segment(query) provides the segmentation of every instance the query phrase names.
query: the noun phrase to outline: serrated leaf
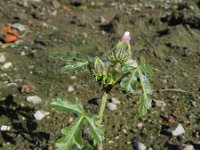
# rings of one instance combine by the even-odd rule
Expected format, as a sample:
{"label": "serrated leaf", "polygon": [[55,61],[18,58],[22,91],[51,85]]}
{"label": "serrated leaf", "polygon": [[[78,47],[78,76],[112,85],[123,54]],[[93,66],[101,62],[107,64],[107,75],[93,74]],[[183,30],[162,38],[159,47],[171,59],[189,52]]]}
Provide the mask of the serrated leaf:
{"label": "serrated leaf", "polygon": [[64,135],[63,137],[56,142],[56,146],[58,150],[74,150],[74,146],[76,145],[79,147],[77,148],[82,148],[83,146],[82,138],[81,134],[81,130],[83,126],[84,118],[85,117],[81,116],[75,120],[71,125],[63,129],[62,132]]}
{"label": "serrated leaf", "polygon": [[140,75],[140,79],[142,81],[140,81],[142,85],[143,83],[144,89],[146,91],[143,91],[147,94],[150,94],[151,96],[152,92],[152,91],[149,80],[148,79],[145,75],[141,73]]}
{"label": "serrated leaf", "polygon": [[57,98],[55,99],[51,102],[49,106],[54,109],[58,112],[75,112],[79,114],[82,114],[83,112],[82,106],[79,105],[81,105],[79,100],[78,102],[76,97],[75,101],[77,101],[73,103],[75,104],[73,104],[61,98]]}
{"label": "serrated leaf", "polygon": [[127,73],[134,71],[134,67],[133,67],[129,65],[123,65],[122,70],[122,71],[124,74]]}
{"label": "serrated leaf", "polygon": [[140,65],[142,70],[150,76],[153,76],[154,74],[153,70],[150,66],[145,63],[145,61],[144,57],[140,57],[141,64]]}
{"label": "serrated leaf", "polygon": [[135,76],[132,78],[125,78],[121,81],[120,85],[124,91],[125,90],[127,92],[133,93],[134,91],[135,93],[136,86],[136,82],[137,78]]}
{"label": "serrated leaf", "polygon": [[74,105],[75,105],[82,111],[80,112],[84,112],[84,110],[83,106],[80,101],[77,97],[73,97],[73,100],[72,98]]}
{"label": "serrated leaf", "polygon": [[139,105],[139,115],[142,116],[143,116],[147,114],[147,110],[151,108],[151,100],[147,95],[145,96],[146,95],[142,95],[140,96]]}
{"label": "serrated leaf", "polygon": [[131,92],[131,93],[135,92],[136,87],[137,77],[135,75],[136,71],[134,72],[133,72],[129,78],[124,78],[120,83],[120,85],[122,88],[123,89],[127,92]]}
{"label": "serrated leaf", "polygon": [[97,144],[101,144],[104,138],[104,130],[103,126],[98,126],[94,123],[99,119],[97,117],[93,115],[94,116],[86,116],[86,119],[89,125],[90,131],[91,131],[90,133],[93,138]]}
{"label": "serrated leaf", "polygon": [[75,62],[71,64],[69,64],[61,68],[61,73],[67,73],[75,70],[76,69],[81,68],[88,65],[90,63],[87,61],[83,62]]}

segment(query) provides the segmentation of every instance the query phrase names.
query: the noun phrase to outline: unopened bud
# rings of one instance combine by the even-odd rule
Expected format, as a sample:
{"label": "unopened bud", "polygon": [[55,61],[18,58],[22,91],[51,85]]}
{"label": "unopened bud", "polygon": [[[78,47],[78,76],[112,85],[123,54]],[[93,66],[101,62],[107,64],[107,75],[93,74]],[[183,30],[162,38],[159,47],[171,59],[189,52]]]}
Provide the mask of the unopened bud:
{"label": "unopened bud", "polygon": [[125,43],[129,44],[131,39],[130,34],[130,32],[126,31],[123,36],[122,39],[122,41],[127,42]]}
{"label": "unopened bud", "polygon": [[96,57],[94,63],[94,74],[104,74],[106,70],[104,62],[100,59],[101,58]]}
{"label": "unopened bud", "polygon": [[121,40],[119,41],[114,49],[111,53],[111,55],[109,59],[111,62],[116,64],[117,63],[121,63],[121,64],[125,62],[130,58],[131,58],[132,55],[130,43],[130,38],[131,40],[130,34],[129,32],[125,32]]}

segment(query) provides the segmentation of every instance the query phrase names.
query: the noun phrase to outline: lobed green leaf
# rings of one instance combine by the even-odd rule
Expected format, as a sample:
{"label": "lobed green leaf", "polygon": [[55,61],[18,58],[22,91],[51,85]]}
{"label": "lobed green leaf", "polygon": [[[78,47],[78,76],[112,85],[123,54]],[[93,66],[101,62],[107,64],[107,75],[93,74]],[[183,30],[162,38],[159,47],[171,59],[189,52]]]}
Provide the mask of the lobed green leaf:
{"label": "lobed green leaf", "polygon": [[58,150],[74,150],[74,146],[77,145],[78,148],[82,148],[83,146],[82,138],[81,134],[81,130],[83,126],[84,121],[84,117],[82,116],[81,116],[75,120],[71,125],[63,129],[62,132],[64,135],[63,137],[59,139],[56,143],[56,146]]}
{"label": "lobed green leaf", "polygon": [[124,78],[120,83],[121,88],[127,92],[133,93],[134,91],[135,93],[136,88],[136,84],[137,80],[136,76],[132,76],[129,78]]}
{"label": "lobed green leaf", "polygon": [[154,76],[154,74],[153,70],[150,66],[145,63],[145,61],[144,57],[140,57],[140,60],[141,64],[140,65],[141,69],[151,77],[152,76]]}
{"label": "lobed green leaf", "polygon": [[104,138],[104,130],[103,126],[98,126],[94,123],[99,120],[98,119],[97,117],[93,115],[94,116],[86,116],[86,119],[89,125],[91,135],[97,144],[101,144]]}
{"label": "lobed green leaf", "polygon": [[129,65],[126,64],[122,66],[122,73],[127,74],[125,73],[129,73],[135,70],[135,68]]}
{"label": "lobed green leaf", "polygon": [[54,109],[58,112],[75,112],[79,114],[82,114],[83,112],[83,107],[80,102],[77,98],[74,98],[74,104],[72,104],[69,102],[61,98],[57,98],[55,99],[51,102],[49,106]]}
{"label": "lobed green leaf", "polygon": [[133,91],[134,93],[136,89],[137,79],[136,75],[135,75],[137,70],[135,69],[134,69],[130,71],[132,71],[132,72],[129,78],[126,78],[122,79],[122,81],[120,83],[121,88],[127,92],[133,93]]}
{"label": "lobed green leaf", "polygon": [[151,96],[152,92],[152,91],[149,80],[148,79],[145,75],[141,73],[140,76],[140,78],[141,82],[140,80],[141,84],[143,84],[144,89],[145,91],[144,90],[145,94],[150,94]]}
{"label": "lobed green leaf", "polygon": [[144,94],[140,96],[139,105],[139,115],[142,116],[146,115],[149,108],[150,110],[151,107],[151,100],[148,96],[147,98],[147,95],[144,95]]}
{"label": "lobed green leaf", "polygon": [[87,61],[83,62],[74,62],[73,64],[69,64],[61,68],[61,73],[67,73],[75,70],[76,69],[84,67],[88,65],[90,63]]}

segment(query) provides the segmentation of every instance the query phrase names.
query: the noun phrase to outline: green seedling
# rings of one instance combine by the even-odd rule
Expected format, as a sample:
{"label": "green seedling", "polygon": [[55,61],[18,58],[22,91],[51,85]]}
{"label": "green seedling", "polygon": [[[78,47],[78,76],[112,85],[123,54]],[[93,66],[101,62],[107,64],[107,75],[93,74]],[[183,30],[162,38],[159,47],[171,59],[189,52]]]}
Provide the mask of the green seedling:
{"label": "green seedling", "polygon": [[141,117],[147,114],[148,111],[151,107],[151,97],[152,91],[148,77],[153,76],[153,71],[150,66],[145,63],[145,59],[141,56],[139,63],[132,59],[132,55],[130,43],[130,33],[126,31],[122,38],[110,53],[108,57],[106,62],[98,57],[80,56],[82,55],[71,53],[55,53],[51,55],[55,58],[62,60],[66,62],[65,66],[61,68],[61,73],[67,73],[82,68],[86,68],[80,70],[89,70],[89,73],[93,75],[94,79],[101,85],[103,93],[100,108],[98,114],[87,114],[77,97],[73,98],[72,103],[64,99],[60,98],[56,98],[50,103],[50,107],[54,109],[58,112],[67,112],[75,114],[77,116],[73,123],[66,127],[62,131],[63,137],[56,142],[56,146],[58,150],[66,150],[83,149],[84,145],[85,145],[82,139],[82,131],[85,126],[89,127],[90,131],[90,135],[94,141],[94,149],[102,150],[104,145],[102,145],[104,138],[104,128],[102,124],[103,116],[107,101],[112,88],[118,85],[121,87],[121,90],[127,93],[135,93],[138,87],[141,88],[142,92],[140,96],[138,110]]}

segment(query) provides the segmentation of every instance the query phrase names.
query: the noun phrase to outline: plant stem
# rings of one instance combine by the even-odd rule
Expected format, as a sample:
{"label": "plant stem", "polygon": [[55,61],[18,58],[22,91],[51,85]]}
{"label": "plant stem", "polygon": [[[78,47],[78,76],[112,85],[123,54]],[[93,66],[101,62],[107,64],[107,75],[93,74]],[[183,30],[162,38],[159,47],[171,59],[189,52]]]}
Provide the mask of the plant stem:
{"label": "plant stem", "polygon": [[101,104],[99,113],[99,117],[100,117],[97,123],[97,126],[100,126],[103,118],[103,115],[107,101],[108,94],[105,92],[104,91],[104,95],[103,93]]}
{"label": "plant stem", "polygon": [[[105,92],[104,93],[102,97],[102,99],[99,113],[99,117],[100,117],[98,121],[96,122],[97,126],[100,126],[103,119],[103,114],[105,110],[106,105],[108,97],[108,94],[115,85],[121,82],[121,80],[129,74],[130,73],[125,73],[125,74],[120,77],[120,78],[116,80],[116,82],[107,88],[104,89]],[[102,144],[98,144],[100,145],[96,145],[98,146],[98,150],[103,150]]]}
{"label": "plant stem", "polygon": [[[104,95],[103,93],[101,104],[99,113],[99,117],[100,117],[96,124],[98,125],[96,126],[100,126],[103,119],[103,114],[106,106],[108,94],[105,92],[104,91]],[[102,143],[98,145],[96,146],[98,146],[98,150],[103,150]]]}
{"label": "plant stem", "polygon": [[147,97],[146,90],[142,82],[141,83],[142,77],[142,73],[140,69],[138,69],[138,73],[141,85],[142,89],[142,92],[145,98]]}

